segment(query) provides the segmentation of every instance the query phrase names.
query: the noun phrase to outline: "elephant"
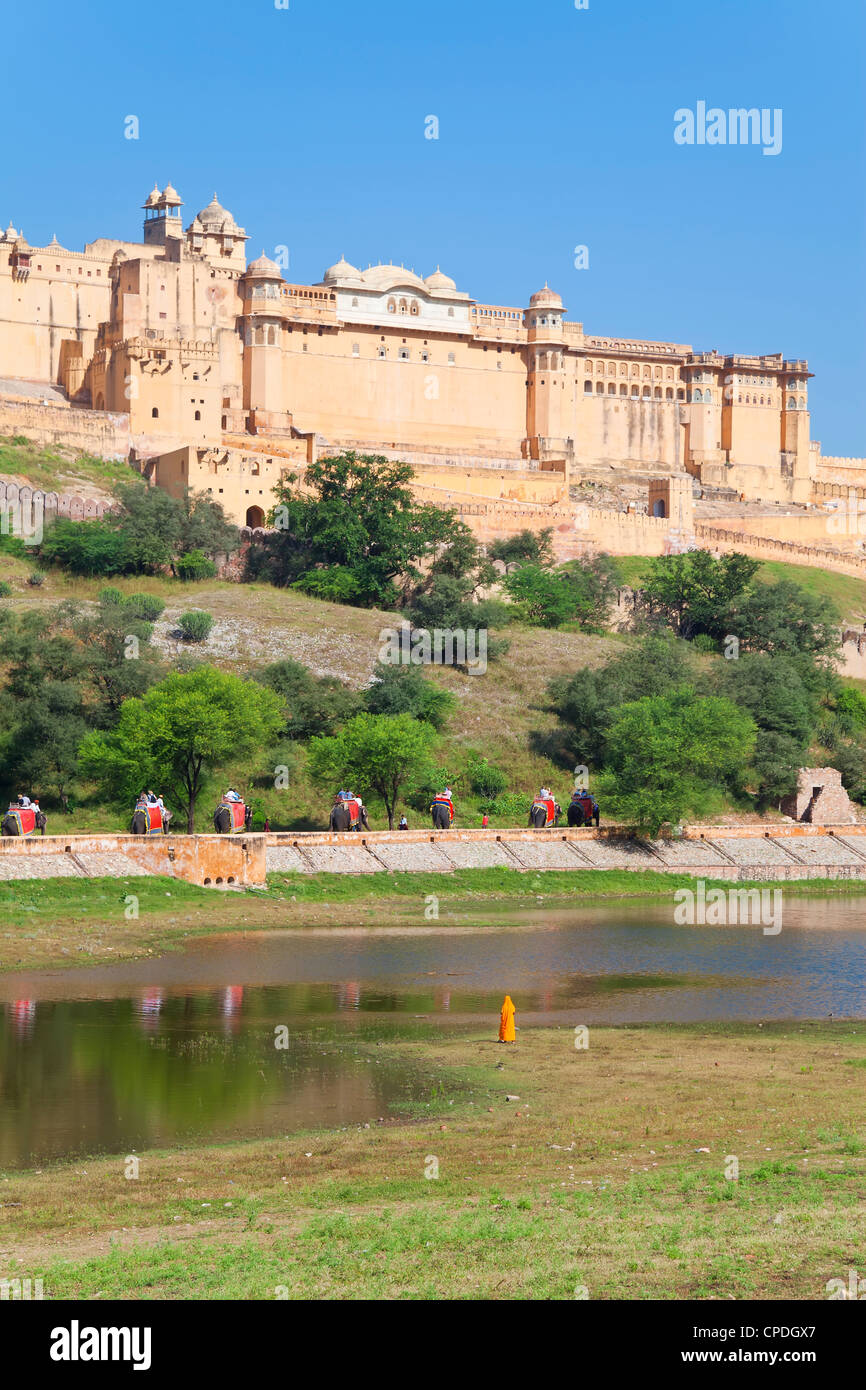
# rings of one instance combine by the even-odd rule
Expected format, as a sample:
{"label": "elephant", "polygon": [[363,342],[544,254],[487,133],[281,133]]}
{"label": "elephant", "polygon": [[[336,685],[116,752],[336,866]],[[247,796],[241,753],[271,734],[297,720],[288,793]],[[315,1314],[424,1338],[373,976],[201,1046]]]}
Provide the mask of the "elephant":
{"label": "elephant", "polygon": [[150,822],[148,810],[143,808],[136,808],[133,814],[131,828],[131,833],[138,835],[146,835],[150,833]]}
{"label": "elephant", "polygon": [[[547,807],[542,803],[538,804],[534,803],[530,809],[529,818],[529,824],[532,828],[539,829],[545,828],[548,824],[547,817]],[[562,813],[561,808],[558,803],[554,802],[554,818],[553,822],[554,826],[558,825],[559,819]]]}
{"label": "elephant", "polygon": [[594,820],[597,829],[600,817],[599,805],[591,798],[587,797],[570,802],[567,814],[568,826],[579,827]]}
{"label": "elephant", "polygon": [[[19,831],[18,822],[14,816],[7,813],[0,823],[0,830],[3,836],[19,836]],[[47,824],[47,818],[44,812],[37,810],[35,816],[35,829],[38,829],[43,835]]]}
{"label": "elephant", "polygon": [[231,807],[225,804],[221,804],[216,807],[213,817],[214,826],[217,832],[221,834],[226,833],[230,834],[233,830],[233,819]]}
{"label": "elephant", "polygon": [[451,818],[448,806],[445,802],[434,802],[431,807],[433,828],[446,830],[451,828]]}
{"label": "elephant", "polygon": [[347,804],[343,801],[338,801],[332,806],[329,819],[329,828],[334,831],[344,832],[352,829],[351,815]]}

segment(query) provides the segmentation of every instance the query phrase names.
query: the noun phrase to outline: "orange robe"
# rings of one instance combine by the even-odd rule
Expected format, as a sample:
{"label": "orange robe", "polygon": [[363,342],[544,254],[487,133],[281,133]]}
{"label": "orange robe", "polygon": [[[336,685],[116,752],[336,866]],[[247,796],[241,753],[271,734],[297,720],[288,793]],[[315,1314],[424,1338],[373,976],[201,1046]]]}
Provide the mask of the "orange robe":
{"label": "orange robe", "polygon": [[499,1037],[499,1042],[515,1042],[515,1007],[510,997],[506,994],[501,1011]]}

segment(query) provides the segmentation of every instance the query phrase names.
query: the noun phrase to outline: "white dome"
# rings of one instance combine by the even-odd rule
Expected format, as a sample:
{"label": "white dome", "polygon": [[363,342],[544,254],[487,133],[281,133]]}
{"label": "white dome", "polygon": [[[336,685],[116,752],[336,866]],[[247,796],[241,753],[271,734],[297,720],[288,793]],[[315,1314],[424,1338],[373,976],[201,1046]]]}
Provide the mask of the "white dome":
{"label": "white dome", "polygon": [[430,290],[448,291],[456,290],[456,282],[450,277],[441,272],[438,265],[436,271],[426,278],[425,283]]}
{"label": "white dome", "polygon": [[341,255],[340,260],[326,270],[323,277],[322,283],[328,285],[335,284],[349,280],[356,284],[362,283],[361,272]]}

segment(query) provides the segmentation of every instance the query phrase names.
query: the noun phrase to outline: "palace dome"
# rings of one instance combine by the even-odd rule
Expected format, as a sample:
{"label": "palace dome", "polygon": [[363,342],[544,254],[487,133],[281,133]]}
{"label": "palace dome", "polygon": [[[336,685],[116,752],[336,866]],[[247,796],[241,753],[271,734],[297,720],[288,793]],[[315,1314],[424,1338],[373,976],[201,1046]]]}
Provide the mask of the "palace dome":
{"label": "palace dome", "polygon": [[532,295],[529,302],[531,308],[548,308],[561,310],[563,306],[562,300],[560,295],[554,291],[545,283],[544,287]]}
{"label": "palace dome", "polygon": [[438,265],[436,271],[426,278],[425,283],[430,290],[448,291],[456,290],[456,282],[450,277],[442,273]]}
{"label": "palace dome", "polygon": [[341,255],[338,262],[326,269],[321,283],[328,285],[344,282],[348,280],[357,285],[363,284],[361,272]]}
{"label": "palace dome", "polygon": [[197,214],[198,219],[203,226],[210,230],[221,230],[226,221],[234,226],[234,216],[229,212],[218,202],[216,193],[214,193],[212,200],[206,207]]}
{"label": "palace dome", "polygon": [[160,199],[160,190],[155,182],[153,189],[149,194],[143,207],[143,208],[148,209],[156,206]]}
{"label": "palace dome", "polygon": [[380,264],[371,267],[360,273],[360,279],[366,287],[377,290],[388,290],[403,287],[416,288],[424,291],[427,287],[424,280],[413,271],[401,266],[395,266],[391,264]]}
{"label": "palace dome", "polygon": [[279,266],[262,252],[261,256],[250,263],[245,273],[247,278],[282,279],[282,273]]}
{"label": "palace dome", "polygon": [[162,201],[176,205],[182,205],[182,200],[176,189],[169,182],[162,191],[161,197]]}

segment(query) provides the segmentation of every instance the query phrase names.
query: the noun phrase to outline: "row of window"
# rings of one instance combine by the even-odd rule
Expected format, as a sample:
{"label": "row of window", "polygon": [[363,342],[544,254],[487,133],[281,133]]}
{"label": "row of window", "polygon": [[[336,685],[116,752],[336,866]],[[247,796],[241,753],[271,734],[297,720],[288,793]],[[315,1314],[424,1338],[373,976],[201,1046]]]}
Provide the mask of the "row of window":
{"label": "row of window", "polygon": [[[638,363],[610,362],[599,361],[595,366],[596,374],[600,376],[629,376],[637,378],[641,377],[641,367]],[[644,364],[642,371],[643,378],[661,380],[664,374],[668,380],[675,380],[675,368],[669,367],[664,369],[660,366],[651,367]],[[592,361],[586,361],[584,365],[587,373],[591,375],[595,369]]]}
{"label": "row of window", "polygon": [[[630,399],[663,399],[661,387],[652,388],[647,385],[643,385],[641,397],[640,387],[636,384],[632,384],[630,390]],[[595,383],[595,395],[600,396],[605,395],[605,384],[602,380]],[[617,384],[611,381],[607,385],[607,396],[617,396]],[[585,395],[593,395],[593,382],[585,379],[584,386]],[[619,397],[625,397],[629,395],[629,387],[623,382],[619,387]],[[665,390],[664,399],[674,401],[674,389],[668,386]],[[685,391],[681,388],[676,391],[676,399],[681,401],[685,400]],[[707,399],[711,396],[708,390]],[[696,398],[700,398],[699,391]]]}

